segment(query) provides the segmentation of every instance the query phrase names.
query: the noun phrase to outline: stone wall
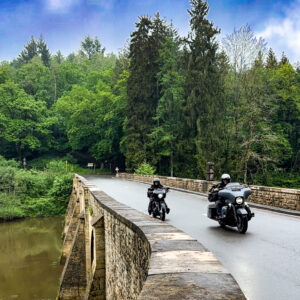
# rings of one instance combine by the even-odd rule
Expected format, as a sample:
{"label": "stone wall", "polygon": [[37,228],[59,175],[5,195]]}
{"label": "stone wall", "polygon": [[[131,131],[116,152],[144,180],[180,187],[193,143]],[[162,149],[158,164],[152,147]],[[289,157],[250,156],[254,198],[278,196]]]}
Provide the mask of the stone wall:
{"label": "stone wall", "polygon": [[[248,198],[249,202],[257,203],[259,204],[300,211],[300,190],[295,189],[279,188],[261,186],[257,186],[251,185],[252,195]],[[190,179],[173,177],[157,176],[149,175],[143,175],[124,173],[119,173],[118,176],[124,179],[138,181],[143,182],[152,183],[154,177],[160,178],[162,184],[168,186],[207,194],[211,186],[217,182],[201,180]]]}
{"label": "stone wall", "polygon": [[90,184],[82,177],[76,175],[74,179],[74,185],[67,212],[64,233],[64,244],[62,254],[62,260],[65,264],[61,278],[58,299],[108,299],[117,300],[138,299],[149,300],[162,299],[166,300],[189,299],[246,299],[234,279],[211,253],[192,237],[172,226],[148,216],[114,200],[108,196],[98,188]]}

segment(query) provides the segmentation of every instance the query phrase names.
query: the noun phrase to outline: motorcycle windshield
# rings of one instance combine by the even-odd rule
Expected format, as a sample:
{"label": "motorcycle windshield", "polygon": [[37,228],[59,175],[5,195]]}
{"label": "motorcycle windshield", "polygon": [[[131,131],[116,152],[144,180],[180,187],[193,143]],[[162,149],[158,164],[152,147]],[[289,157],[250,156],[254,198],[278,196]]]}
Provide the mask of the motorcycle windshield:
{"label": "motorcycle windshield", "polygon": [[223,190],[219,191],[219,196],[229,200],[232,201],[233,201],[238,197],[242,197],[246,200],[249,196],[251,193],[251,192],[250,188],[244,186],[244,185],[237,183],[230,183],[226,185],[226,186]]}
{"label": "motorcycle windshield", "polygon": [[166,193],[165,189],[155,189],[153,192],[153,194],[157,195],[160,194],[164,194],[162,195],[166,194]]}

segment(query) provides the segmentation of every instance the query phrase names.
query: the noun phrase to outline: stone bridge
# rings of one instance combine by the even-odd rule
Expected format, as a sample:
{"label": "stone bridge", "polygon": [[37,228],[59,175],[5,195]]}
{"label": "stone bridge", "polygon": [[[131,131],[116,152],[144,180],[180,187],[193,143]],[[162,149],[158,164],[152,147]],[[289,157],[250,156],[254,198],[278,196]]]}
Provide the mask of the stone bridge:
{"label": "stone bridge", "polygon": [[184,232],[168,224],[152,218],[112,199],[98,188],[90,183],[83,177],[75,175],[73,189],[66,215],[64,233],[64,241],[61,262],[65,264],[61,278],[58,299],[148,299],[178,300],[185,299],[246,299],[233,277],[220,263],[213,254],[195,239]]}

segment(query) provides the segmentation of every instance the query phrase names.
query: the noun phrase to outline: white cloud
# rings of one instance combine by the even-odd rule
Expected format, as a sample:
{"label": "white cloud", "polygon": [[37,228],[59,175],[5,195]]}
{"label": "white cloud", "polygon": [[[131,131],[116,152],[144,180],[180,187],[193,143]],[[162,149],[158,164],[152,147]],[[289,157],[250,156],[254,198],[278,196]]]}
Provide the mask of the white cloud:
{"label": "white cloud", "polygon": [[261,36],[267,41],[269,46],[273,48],[278,56],[281,57],[281,53],[284,51],[292,63],[300,60],[300,0],[296,0],[288,7],[284,11],[284,17],[280,18],[273,18],[269,20],[265,23],[265,28],[261,32],[257,33],[257,36]]}
{"label": "white cloud", "polygon": [[64,12],[68,11],[71,7],[77,4],[81,1],[79,0],[45,0],[45,4],[47,9],[54,12]]}

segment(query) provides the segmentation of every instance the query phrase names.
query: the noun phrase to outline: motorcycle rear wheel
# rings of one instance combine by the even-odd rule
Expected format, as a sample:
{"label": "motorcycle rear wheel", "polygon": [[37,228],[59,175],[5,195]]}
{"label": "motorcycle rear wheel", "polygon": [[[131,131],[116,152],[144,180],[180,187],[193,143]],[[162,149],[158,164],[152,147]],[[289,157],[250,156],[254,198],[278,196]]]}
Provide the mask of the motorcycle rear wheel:
{"label": "motorcycle rear wheel", "polygon": [[247,216],[243,216],[239,215],[237,217],[237,226],[238,232],[243,234],[246,233],[246,232],[248,228],[248,220]]}

